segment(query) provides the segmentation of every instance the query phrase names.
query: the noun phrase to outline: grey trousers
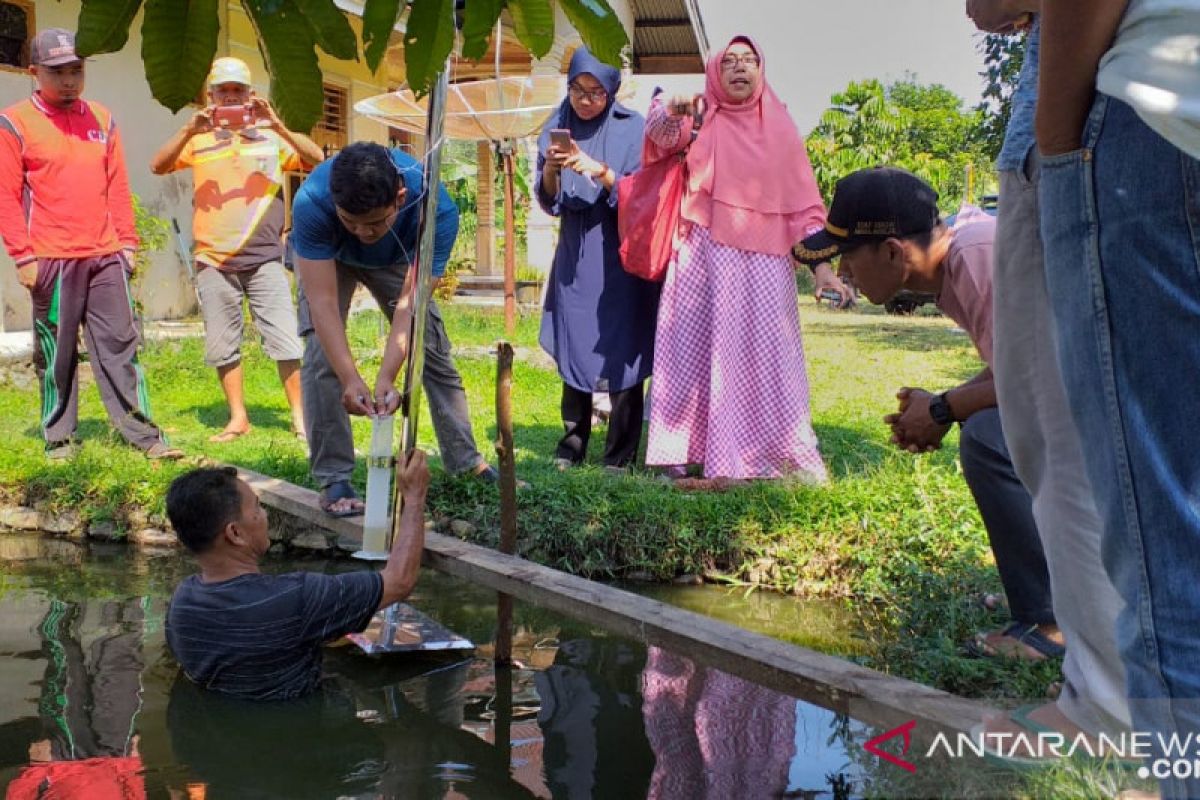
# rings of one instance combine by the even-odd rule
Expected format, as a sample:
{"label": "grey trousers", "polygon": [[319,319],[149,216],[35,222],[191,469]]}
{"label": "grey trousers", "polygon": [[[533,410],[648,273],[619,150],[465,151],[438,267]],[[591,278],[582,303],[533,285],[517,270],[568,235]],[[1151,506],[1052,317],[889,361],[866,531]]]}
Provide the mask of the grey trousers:
{"label": "grey trousers", "polygon": [[[301,284],[299,294],[299,332],[306,342],[301,372],[304,415],[310,450],[310,470],[313,478],[321,488],[351,477],[356,462],[349,416],[341,404],[341,383],[325,355],[311,322],[307,300]],[[451,347],[440,312],[431,300],[426,321],[423,387],[443,463],[449,473],[460,474],[477,468],[483,459],[475,444],[464,385],[451,357]],[[391,319],[403,287],[406,267],[363,269],[337,263],[338,305],[344,324],[347,318],[353,293],[360,282],[368,289],[387,318]]]}
{"label": "grey trousers", "polygon": [[1056,354],[1054,324],[1048,292],[1039,222],[1037,153],[1032,151],[1023,172],[1000,172],[1000,200],[994,264],[994,372],[1004,433],[1017,473],[1033,498],[1033,511],[1042,540],[1050,578],[1054,614],[1067,642],[1063,666],[1064,686],[1057,703],[1064,714],[1086,731],[1097,732],[1127,727],[1130,723],[1123,668],[1116,641],[1116,620],[1123,603],[1104,571],[1100,553],[1101,521],[1096,509]]}
{"label": "grey trousers", "polygon": [[999,409],[994,407],[980,410],[970,416],[961,426],[959,449],[962,470],[984,523],[1013,620],[1025,624],[1054,624],[1050,583],[1041,539],[1032,510],[1032,498],[1016,474],[1006,443]]}
{"label": "grey trousers", "polygon": [[42,390],[42,430],[48,447],[63,443],[75,436],[78,418],[78,331],[83,326],[93,374],[103,403],[113,427],[133,446],[144,451],[167,439],[151,418],[146,380],[137,356],[140,336],[128,280],[125,256],[116,254],[76,259],[39,259],[35,284],[31,291],[34,342],[33,357]]}

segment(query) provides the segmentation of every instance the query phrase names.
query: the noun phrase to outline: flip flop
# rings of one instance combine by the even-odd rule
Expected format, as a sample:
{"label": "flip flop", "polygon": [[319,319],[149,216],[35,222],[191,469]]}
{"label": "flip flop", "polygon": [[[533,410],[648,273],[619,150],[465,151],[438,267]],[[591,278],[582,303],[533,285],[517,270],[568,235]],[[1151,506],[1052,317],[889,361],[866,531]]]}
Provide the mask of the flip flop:
{"label": "flip flop", "polygon": [[[342,518],[362,515],[366,508],[348,480],[341,480],[330,484],[320,491],[320,508],[328,515],[335,518]],[[344,499],[359,500],[358,507],[353,507],[338,511],[331,510],[337,501]]]}
{"label": "flip flop", "polygon": [[249,433],[251,429],[247,428],[248,429],[240,431],[232,430],[224,430],[208,438],[209,443],[230,443]]}
{"label": "flip flop", "polygon": [[[993,764],[1024,772],[1052,766],[1061,761],[1060,757],[1052,755],[1041,758],[1027,756],[1009,755],[989,749],[987,740],[982,738],[986,730],[987,721],[985,720],[972,727],[970,734],[973,740],[982,741],[985,760]],[[1033,743],[1040,743],[1039,734],[1051,735],[1055,734],[1065,736],[1069,742],[1072,738],[1055,729],[1034,720],[1030,715],[1047,703],[1030,703],[1009,711],[1006,716],[1008,720],[1022,729],[1026,734],[1033,734],[1028,739]],[[1125,759],[1110,755],[1102,757],[1089,755],[1085,751],[1075,753],[1072,760],[1087,764],[1099,764],[1110,763],[1125,767],[1132,767],[1140,764],[1141,760]]]}
{"label": "flip flop", "polygon": [[[498,471],[495,466],[487,465],[485,469],[470,474],[471,477],[486,484],[495,485],[499,483],[500,476]],[[516,488],[521,489],[528,488],[529,484],[521,479],[516,479]]]}
{"label": "flip flop", "polygon": [[1040,654],[1042,658],[1034,658],[1023,655],[1014,656],[1000,652],[986,640],[990,634],[982,633],[978,634],[970,641],[966,643],[966,650],[972,656],[982,658],[1014,658],[1018,660],[1035,661],[1063,657],[1066,651],[1065,647],[1050,639],[1040,632],[1036,624],[1016,622],[1012,622],[1000,632],[1000,637],[1007,638],[1027,646]]}
{"label": "flip flop", "polygon": [[[987,721],[985,720],[972,727],[970,734],[972,739],[982,743],[985,760],[992,764],[1024,772],[1047,767],[1052,765],[1058,760],[1052,757],[1044,758],[1003,754],[987,747],[987,740],[983,738],[986,732]],[[1033,736],[1032,740],[1037,741],[1037,733],[1055,733],[1052,729],[1033,720],[1028,715],[1042,704],[1029,704],[1007,712],[1007,718]]]}
{"label": "flip flop", "polygon": [[145,457],[150,460],[178,460],[184,458],[185,454],[181,449],[172,447],[160,440],[144,451]]}

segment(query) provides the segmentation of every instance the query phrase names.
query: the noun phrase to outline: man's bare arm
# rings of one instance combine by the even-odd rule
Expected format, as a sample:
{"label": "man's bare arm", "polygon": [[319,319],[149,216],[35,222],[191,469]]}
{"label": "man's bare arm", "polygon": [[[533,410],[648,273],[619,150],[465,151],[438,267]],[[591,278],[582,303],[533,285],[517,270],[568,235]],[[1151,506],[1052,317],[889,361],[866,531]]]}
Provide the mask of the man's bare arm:
{"label": "man's bare arm", "polygon": [[1111,45],[1127,5],[1127,0],[1045,0],[1042,10],[1039,91],[1036,118],[1036,133],[1040,153],[1049,156],[1066,153],[1080,148],[1085,124],[1094,99],[1097,68],[1101,58]]}
{"label": "man's bare arm", "polygon": [[946,392],[946,401],[949,405],[955,419],[964,421],[978,411],[996,406],[997,400],[993,373],[990,367],[983,370],[967,382]]}
{"label": "man's bare arm", "polygon": [[380,366],[377,375],[374,395],[377,414],[392,414],[399,405],[399,395],[394,390],[398,374],[408,355],[415,297],[415,269],[410,268],[406,273],[404,285],[393,316]]}
{"label": "man's bare arm", "polygon": [[397,534],[385,566],[381,573],[384,585],[379,608],[385,607],[408,597],[416,586],[423,552],[425,535],[424,520],[425,501],[430,479],[425,453],[415,449],[407,458],[406,462],[397,466],[396,477],[403,502]]}

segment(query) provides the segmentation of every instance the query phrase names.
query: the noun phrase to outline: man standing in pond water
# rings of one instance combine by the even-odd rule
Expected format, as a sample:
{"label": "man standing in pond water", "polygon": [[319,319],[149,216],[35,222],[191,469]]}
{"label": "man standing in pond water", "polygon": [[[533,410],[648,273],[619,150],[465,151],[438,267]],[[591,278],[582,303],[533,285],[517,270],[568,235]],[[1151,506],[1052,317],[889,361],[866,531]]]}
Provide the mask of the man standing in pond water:
{"label": "man standing in pond water", "polygon": [[202,688],[252,700],[288,700],[316,690],[321,676],[321,645],[345,635],[364,630],[377,610],[407,598],[415,588],[424,544],[424,508],[430,477],[424,452],[415,449],[396,473],[403,500],[399,531],[384,569],[333,575],[310,572],[263,575],[258,563],[270,546],[266,513],[254,491],[229,468],[196,469],[177,478],[167,492],[167,513],[180,541],[196,558],[201,573],[185,579],[175,590],[166,619],[166,640],[187,676]]}

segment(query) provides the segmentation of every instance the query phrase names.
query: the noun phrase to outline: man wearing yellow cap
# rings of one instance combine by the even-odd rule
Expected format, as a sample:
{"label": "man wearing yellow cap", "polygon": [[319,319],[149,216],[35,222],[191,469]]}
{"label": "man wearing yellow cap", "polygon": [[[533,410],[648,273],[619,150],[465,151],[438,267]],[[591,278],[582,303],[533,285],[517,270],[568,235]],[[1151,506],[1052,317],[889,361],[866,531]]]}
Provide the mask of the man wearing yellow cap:
{"label": "man wearing yellow cap", "polygon": [[153,157],[150,168],[159,175],[190,167],[193,171],[195,197],[193,225],[197,288],[206,330],[206,363],[216,368],[230,411],[228,424],[209,441],[232,442],[252,429],[244,402],[240,347],[243,329],[242,299],[247,299],[267,355],[275,360],[292,413],[292,427],[297,436],[304,437],[299,368],[303,349],[297,333],[297,315],[283,261],[282,229],[284,220],[283,185],[284,171],[313,166],[323,160],[322,150],[307,137],[286,128],[268,101],[254,94],[249,67],[240,59],[226,57],[215,60],[208,78],[209,106],[196,113]]}

